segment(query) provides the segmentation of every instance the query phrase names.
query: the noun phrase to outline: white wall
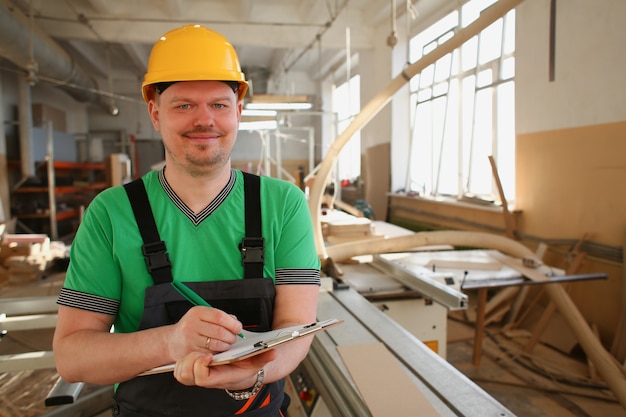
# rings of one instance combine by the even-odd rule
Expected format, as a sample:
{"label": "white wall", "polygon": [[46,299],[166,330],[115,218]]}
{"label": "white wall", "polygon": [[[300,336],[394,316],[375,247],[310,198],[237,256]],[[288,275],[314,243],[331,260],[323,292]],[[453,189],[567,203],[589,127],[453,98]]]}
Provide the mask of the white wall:
{"label": "white wall", "polygon": [[[388,27],[377,29],[375,37],[376,42],[375,49],[359,52],[359,59],[360,63],[359,70],[361,78],[361,108],[365,107],[386,85],[391,79],[391,64],[389,58],[392,50],[386,43],[386,37],[389,31]],[[391,139],[391,107],[387,105],[362,129],[361,136],[361,150],[364,154],[367,148],[383,143],[388,143]]]}
{"label": "white wall", "polygon": [[516,62],[516,130],[518,134],[621,121],[626,120],[626,96],[623,87],[626,70],[626,56],[624,44],[626,37],[626,0],[571,0],[557,3],[555,62],[555,81],[549,82],[549,2],[526,0],[517,9]]}

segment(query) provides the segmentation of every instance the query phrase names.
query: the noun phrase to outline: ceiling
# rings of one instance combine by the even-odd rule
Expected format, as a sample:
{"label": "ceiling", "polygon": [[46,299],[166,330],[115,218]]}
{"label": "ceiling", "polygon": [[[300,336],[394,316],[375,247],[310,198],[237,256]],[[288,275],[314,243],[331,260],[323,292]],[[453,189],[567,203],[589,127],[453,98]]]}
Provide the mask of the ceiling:
{"label": "ceiling", "polygon": [[243,68],[250,78],[260,74],[271,74],[271,79],[278,85],[281,78],[293,71],[306,71],[312,79],[319,79],[345,62],[349,27],[349,45],[351,51],[371,48],[375,45],[387,42],[386,35],[381,39],[376,37],[373,28],[389,25],[389,35],[392,27],[391,16],[392,4],[396,6],[397,25],[408,5],[417,17],[427,13],[443,0],[142,0],[0,0],[0,10],[7,19],[20,21],[21,25],[8,29],[8,20],[0,21],[0,26],[5,26],[5,33],[0,28],[0,58],[3,69],[7,63],[17,66],[17,70],[27,71],[33,55],[38,67],[30,73],[37,81],[64,78],[49,69],[44,60],[51,59],[37,56],[40,52],[32,46],[31,36],[44,37],[59,46],[64,56],[70,56],[72,72],[76,66],[96,82],[90,88],[98,93],[102,91],[117,95],[138,97],[138,85],[145,72],[151,46],[160,35],[173,28],[188,23],[203,24],[225,35],[235,46]]}

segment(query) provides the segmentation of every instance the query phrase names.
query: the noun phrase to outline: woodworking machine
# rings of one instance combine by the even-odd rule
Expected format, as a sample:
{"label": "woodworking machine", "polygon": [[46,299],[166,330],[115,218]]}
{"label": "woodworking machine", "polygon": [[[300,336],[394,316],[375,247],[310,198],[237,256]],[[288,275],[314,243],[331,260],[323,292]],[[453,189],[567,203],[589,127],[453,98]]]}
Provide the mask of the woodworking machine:
{"label": "woodworking machine", "polygon": [[[440,416],[491,417],[513,417],[513,413],[506,408],[381,310],[376,305],[352,288],[346,288],[320,294],[318,316],[320,320],[334,318],[344,320],[343,324],[316,335],[310,353],[302,364],[290,377],[287,386],[292,402],[289,412],[289,417],[364,417],[373,416],[338,351],[339,347],[346,345],[382,343],[409,376],[411,380]],[[386,386],[380,386],[380,390],[385,390]],[[363,363],[363,367],[368,367],[368,363]],[[371,375],[375,379],[380,376]]]}

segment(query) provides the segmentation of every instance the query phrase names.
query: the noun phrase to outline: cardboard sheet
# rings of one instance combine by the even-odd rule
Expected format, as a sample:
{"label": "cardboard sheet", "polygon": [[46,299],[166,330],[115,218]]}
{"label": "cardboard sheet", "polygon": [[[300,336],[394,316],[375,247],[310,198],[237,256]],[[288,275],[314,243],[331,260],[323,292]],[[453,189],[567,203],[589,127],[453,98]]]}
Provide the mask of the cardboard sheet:
{"label": "cardboard sheet", "polygon": [[337,348],[373,417],[387,417],[391,416],[414,417],[436,417],[441,415],[434,408],[402,368],[397,360],[381,342],[372,344],[350,345],[338,346]]}

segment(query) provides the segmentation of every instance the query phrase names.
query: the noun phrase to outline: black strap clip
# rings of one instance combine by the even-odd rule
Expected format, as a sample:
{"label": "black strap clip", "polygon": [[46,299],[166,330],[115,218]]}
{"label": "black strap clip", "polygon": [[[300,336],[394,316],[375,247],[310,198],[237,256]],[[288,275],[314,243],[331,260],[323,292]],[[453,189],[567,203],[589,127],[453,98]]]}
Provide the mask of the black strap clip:
{"label": "black strap clip", "polygon": [[252,237],[244,237],[240,246],[241,251],[242,255],[242,264],[255,263],[264,263],[264,238],[262,237],[250,238]]}
{"label": "black strap clip", "polygon": [[168,255],[166,246],[164,241],[159,241],[145,244],[142,246],[142,250],[148,270],[151,272],[158,269],[171,266],[170,260]]}

